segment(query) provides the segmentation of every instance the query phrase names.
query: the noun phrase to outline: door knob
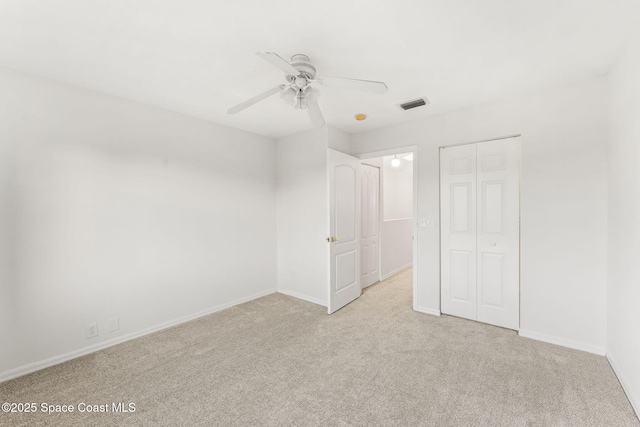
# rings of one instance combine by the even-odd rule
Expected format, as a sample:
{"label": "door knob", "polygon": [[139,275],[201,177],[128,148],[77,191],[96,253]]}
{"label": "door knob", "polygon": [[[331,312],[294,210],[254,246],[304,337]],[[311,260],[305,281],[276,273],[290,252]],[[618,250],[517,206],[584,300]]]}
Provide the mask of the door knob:
{"label": "door knob", "polygon": [[335,237],[328,237],[326,238],[327,242],[335,242],[339,241],[339,238]]}

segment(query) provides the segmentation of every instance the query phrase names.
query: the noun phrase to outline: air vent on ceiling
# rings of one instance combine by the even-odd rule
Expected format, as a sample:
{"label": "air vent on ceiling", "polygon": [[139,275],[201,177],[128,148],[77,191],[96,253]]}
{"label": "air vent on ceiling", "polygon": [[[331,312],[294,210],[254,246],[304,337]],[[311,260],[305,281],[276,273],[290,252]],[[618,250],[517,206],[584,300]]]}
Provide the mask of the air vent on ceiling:
{"label": "air vent on ceiling", "polygon": [[423,106],[429,103],[429,101],[425,98],[421,98],[413,100],[400,104],[400,106],[403,110],[407,110]]}

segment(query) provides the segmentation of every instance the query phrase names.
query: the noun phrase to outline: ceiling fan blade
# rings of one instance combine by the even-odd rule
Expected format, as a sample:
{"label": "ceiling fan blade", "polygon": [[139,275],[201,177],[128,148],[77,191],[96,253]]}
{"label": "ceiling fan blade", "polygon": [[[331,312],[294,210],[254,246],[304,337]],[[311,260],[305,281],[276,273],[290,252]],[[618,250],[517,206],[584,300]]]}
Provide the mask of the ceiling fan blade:
{"label": "ceiling fan blade", "polygon": [[315,127],[323,127],[326,123],[324,119],[316,98],[312,97],[309,101],[307,108],[307,111],[312,124]]}
{"label": "ceiling fan blade", "polygon": [[289,63],[277,54],[273,52],[258,52],[255,54],[262,58],[271,63],[285,72],[292,75],[297,76],[300,72],[296,69]]}
{"label": "ceiling fan blade", "polygon": [[228,110],[228,114],[235,114],[262,100],[284,89],[285,85],[278,85],[267,91],[251,98],[233,107]]}
{"label": "ceiling fan blade", "polygon": [[388,88],[384,82],[372,81],[346,78],[332,77],[319,77],[315,80],[322,85],[340,88],[350,89],[363,91],[378,94],[382,94],[387,92]]}

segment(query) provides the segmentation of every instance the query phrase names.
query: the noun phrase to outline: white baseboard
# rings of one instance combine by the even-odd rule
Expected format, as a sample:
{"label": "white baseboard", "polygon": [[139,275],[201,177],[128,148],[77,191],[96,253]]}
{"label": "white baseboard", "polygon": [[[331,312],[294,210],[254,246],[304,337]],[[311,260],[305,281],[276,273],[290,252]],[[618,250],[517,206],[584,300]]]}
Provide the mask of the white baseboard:
{"label": "white baseboard", "polygon": [[415,308],[414,306],[414,311],[431,315],[436,316],[441,316],[441,312],[440,310],[424,307],[416,306]]}
{"label": "white baseboard", "polygon": [[278,288],[277,291],[279,293],[299,299],[319,305],[325,307],[327,307],[327,302],[311,297],[305,295],[298,292],[280,288]]}
{"label": "white baseboard", "polygon": [[617,377],[623,389],[626,394],[629,401],[635,412],[637,417],[640,419],[640,400],[637,395],[636,396],[631,388],[626,376],[623,373],[615,359],[611,354],[607,354],[606,357],[609,363]]}
{"label": "white baseboard", "polygon": [[412,267],[413,265],[412,261],[411,263],[408,264],[392,271],[393,272],[388,273],[383,276],[381,276],[380,281],[382,281],[404,270]]}
{"label": "white baseboard", "polygon": [[562,338],[539,333],[520,329],[518,333],[520,337],[528,338],[565,347],[583,351],[602,356],[605,356],[606,350],[604,347],[583,343],[573,341]]}
{"label": "white baseboard", "polygon": [[32,363],[0,373],[0,383],[44,369],[118,344],[156,332],[211,314],[215,313],[252,300],[271,294],[276,293],[276,289],[271,289],[266,291],[261,292],[198,312],[191,314],[138,331],[130,333],[67,353]]}

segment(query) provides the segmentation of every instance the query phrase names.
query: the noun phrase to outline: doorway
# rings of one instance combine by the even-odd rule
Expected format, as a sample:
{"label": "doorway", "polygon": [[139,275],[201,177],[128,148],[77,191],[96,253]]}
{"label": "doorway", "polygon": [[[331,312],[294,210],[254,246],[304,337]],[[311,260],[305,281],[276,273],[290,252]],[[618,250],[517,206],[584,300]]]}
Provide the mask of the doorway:
{"label": "doorway", "polygon": [[[361,154],[362,168],[362,228],[361,233],[362,289],[406,270],[412,278],[413,309],[417,304],[417,280],[418,268],[416,260],[417,246],[416,234],[417,192],[417,166],[414,159],[417,155],[417,146]],[[367,214],[365,207],[370,206],[373,201],[373,206]],[[375,208],[375,200],[379,202]],[[372,220],[378,224],[372,225]],[[373,238],[377,233],[378,239]]]}

